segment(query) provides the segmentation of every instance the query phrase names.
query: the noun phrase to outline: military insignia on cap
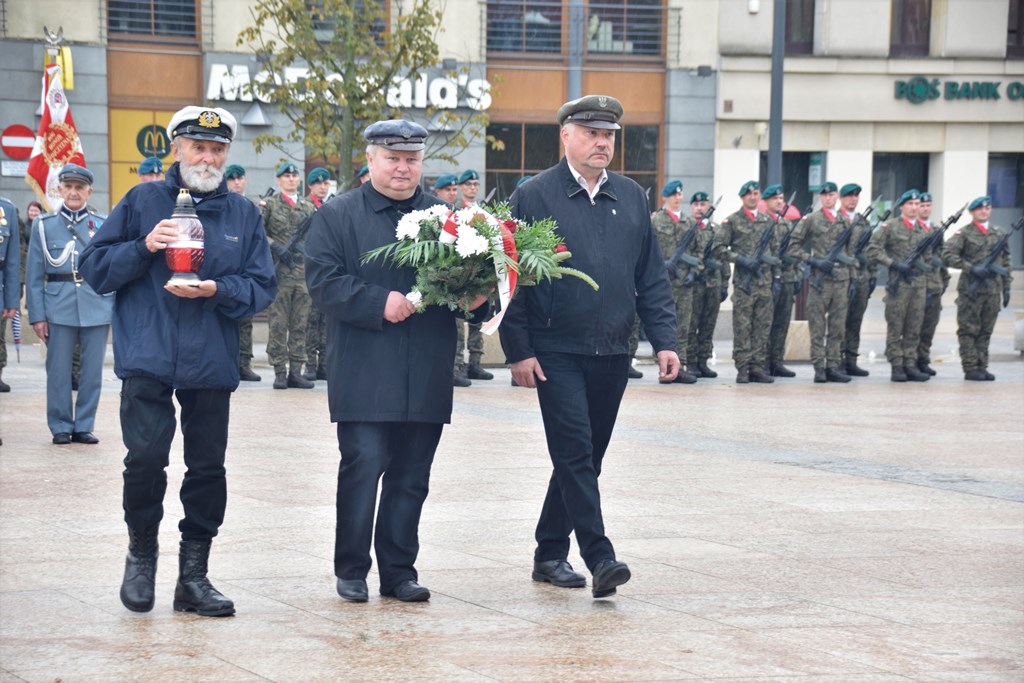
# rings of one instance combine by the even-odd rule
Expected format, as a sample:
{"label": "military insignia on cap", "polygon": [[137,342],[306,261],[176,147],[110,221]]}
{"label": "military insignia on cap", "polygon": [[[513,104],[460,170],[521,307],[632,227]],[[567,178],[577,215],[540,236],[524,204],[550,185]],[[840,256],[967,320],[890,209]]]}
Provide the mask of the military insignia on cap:
{"label": "military insignia on cap", "polygon": [[607,105],[608,98],[605,96],[598,96],[598,103],[600,107],[605,108]]}
{"label": "military insignia on cap", "polygon": [[198,117],[198,125],[205,128],[218,128],[221,124],[220,116],[216,112],[207,110],[202,112]]}

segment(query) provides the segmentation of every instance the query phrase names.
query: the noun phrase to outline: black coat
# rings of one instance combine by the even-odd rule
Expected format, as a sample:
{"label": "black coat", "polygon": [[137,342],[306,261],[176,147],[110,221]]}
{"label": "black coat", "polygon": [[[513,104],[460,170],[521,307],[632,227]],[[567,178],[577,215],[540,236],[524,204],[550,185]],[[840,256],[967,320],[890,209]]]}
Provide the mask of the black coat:
{"label": "black coat", "polygon": [[519,187],[510,198],[513,216],[530,221],[552,216],[558,223],[558,232],[573,256],[563,264],[584,271],[601,286],[597,292],[580,279],[570,276],[518,290],[500,327],[502,347],[510,363],[535,356],[535,351],[599,355],[628,354],[628,338],[638,313],[655,352],[676,349],[675,307],[663,260],[651,224],[646,194],[634,181],[611,172],[592,202],[588,194],[577,182],[565,159]]}
{"label": "black coat", "polygon": [[305,275],[312,301],[327,317],[328,390],[331,419],[335,422],[408,422],[449,423],[451,415],[457,315],[445,308],[430,306],[398,324],[388,322],[382,317],[389,292],[409,293],[415,281],[415,270],[407,267],[398,268],[383,260],[360,264],[365,252],[396,241],[396,223],[405,211],[423,209],[443,202],[419,190],[400,208],[368,184],[330,200],[314,215],[305,244]]}

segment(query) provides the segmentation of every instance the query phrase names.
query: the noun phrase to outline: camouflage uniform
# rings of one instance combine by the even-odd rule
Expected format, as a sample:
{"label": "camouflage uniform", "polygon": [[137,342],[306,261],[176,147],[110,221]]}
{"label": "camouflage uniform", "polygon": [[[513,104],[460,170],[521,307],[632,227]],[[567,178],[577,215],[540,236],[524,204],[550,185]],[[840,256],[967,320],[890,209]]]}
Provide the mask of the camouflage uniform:
{"label": "camouflage uniform", "polygon": [[[713,351],[713,336],[721,303],[724,298],[721,294],[722,288],[727,289],[730,275],[729,264],[712,258],[704,259],[705,267],[701,274],[700,281],[694,289],[692,297],[692,308],[688,335],[686,364],[690,367],[706,364]],[[717,224],[713,222],[709,225],[702,223],[701,242],[706,250],[708,243],[713,243],[721,229]]]}
{"label": "camouflage uniform", "polygon": [[[268,310],[269,333],[267,350],[269,362],[278,374],[285,372],[301,375],[303,365],[306,361],[305,335],[311,301],[305,281],[303,247],[301,243],[291,250],[293,261],[291,267],[281,264],[275,256],[275,268],[278,284],[278,294]],[[270,247],[284,247],[306,218],[315,211],[314,207],[306,198],[299,198],[292,204],[280,193],[276,193],[261,203],[261,211]]]}
{"label": "camouflage uniform", "polygon": [[[774,369],[783,365],[786,341],[796,293],[793,288],[802,280],[802,263],[788,254],[779,254],[784,262],[778,268],[779,295],[773,298],[772,326],[770,331],[768,356],[769,368],[775,374]],[[787,234],[793,227],[788,219],[780,219],[776,226],[776,239],[780,245]],[[790,243],[794,242],[795,230],[791,235]]]}
{"label": "camouflage uniform", "polygon": [[[326,319],[325,314],[315,305],[311,304],[309,312],[306,333],[306,344],[307,366],[306,379],[312,380],[317,379],[326,379],[326,352],[327,348]],[[308,198],[317,210],[323,205],[323,201],[311,194]]]}
{"label": "camouflage uniform", "polygon": [[[240,346],[239,347],[239,368],[251,368],[253,353],[253,317],[243,318],[238,321]],[[247,197],[258,206],[260,206],[260,201]]]}
{"label": "camouflage uniform", "polygon": [[[843,350],[844,367],[848,370],[855,367],[859,355],[860,339],[860,331],[871,293],[875,286],[876,270],[868,261],[867,246],[859,256],[853,256],[859,262],[850,269],[851,277]],[[856,214],[853,233],[850,242],[853,248],[872,228],[868,221]]]}
{"label": "camouflage uniform", "polygon": [[[680,261],[675,272],[669,271],[669,277],[676,309],[677,331],[677,343],[676,352],[683,364],[687,358],[688,333],[690,325],[693,296],[697,278],[704,268],[702,260],[703,250],[707,240],[707,233],[695,228],[695,233],[685,253],[699,261],[699,265],[693,266]],[[651,221],[663,258],[668,261],[691,228],[695,227],[692,218],[676,218],[662,207],[651,215]]]}
{"label": "camouflage uniform", "polygon": [[[924,314],[917,356],[917,365],[923,370],[931,361],[930,351],[939,320],[942,308],[941,303],[942,294],[947,288],[950,278],[948,269],[941,259],[943,243],[943,238],[930,252],[923,254],[922,258],[933,270],[926,275],[926,293]],[[931,223],[921,223],[927,236],[940,227]]]}
{"label": "camouflage uniform", "polygon": [[[470,366],[480,366],[484,351],[484,342],[480,324],[469,323],[456,319],[457,338],[455,362],[454,368],[459,369],[465,364],[464,351],[468,346]],[[469,331],[467,344],[466,327]]]}
{"label": "camouflage uniform", "polygon": [[[807,303],[807,314],[809,326],[811,359],[816,371],[831,369],[842,371],[844,364],[842,357],[843,340],[845,332],[850,274],[850,268],[836,260],[831,275],[812,268]],[[829,217],[823,208],[804,217],[798,224],[790,245],[790,255],[805,262],[812,258],[825,259],[849,224],[838,212]],[[852,261],[852,248],[848,240],[843,252]]]}
{"label": "camouflage uniform", "polygon": [[[895,293],[887,286],[884,302],[887,327],[885,356],[894,369],[910,366],[915,369],[925,301],[925,278],[916,276],[908,283],[890,268],[889,281],[898,280]],[[905,220],[901,218],[881,224],[871,237],[868,245],[869,261],[874,266],[880,265],[888,267],[894,262],[906,259],[925,235],[920,225],[915,220],[913,226],[908,226]]]}
{"label": "camouflage uniform", "polygon": [[986,235],[982,233],[977,224],[973,223],[959,230],[944,246],[942,253],[944,262],[950,267],[962,269],[958,284],[957,311],[959,350],[963,372],[987,369],[989,359],[989,343],[1000,307],[1000,295],[1009,289],[1011,281],[1009,247],[1005,248],[997,261],[1007,272],[1006,276],[994,274],[982,280],[976,290],[976,298],[972,299],[967,295],[975,279],[970,271],[973,266],[981,264],[988,256],[993,247],[1006,232],[990,224]]}
{"label": "camouflage uniform", "polygon": [[[767,367],[768,338],[771,330],[773,307],[771,288],[773,268],[761,262],[760,277],[750,276],[750,294],[743,291],[740,285],[747,281],[747,271],[740,266],[736,268],[733,292],[733,323],[734,343],[733,352],[734,364],[740,374],[757,371],[764,373]],[[764,231],[772,225],[766,213],[758,213],[755,218],[744,207],[722,221],[716,234],[715,257],[721,261],[737,262],[738,257],[753,257]],[[765,254],[777,253],[777,240],[773,234]]]}

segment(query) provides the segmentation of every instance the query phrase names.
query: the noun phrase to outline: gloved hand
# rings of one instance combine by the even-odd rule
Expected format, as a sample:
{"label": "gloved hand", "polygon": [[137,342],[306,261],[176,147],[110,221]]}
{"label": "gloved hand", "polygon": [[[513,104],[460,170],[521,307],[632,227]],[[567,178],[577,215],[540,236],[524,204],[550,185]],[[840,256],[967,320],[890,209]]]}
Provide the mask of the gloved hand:
{"label": "gloved hand", "polygon": [[1002,296],[1002,307],[1004,308],[1008,307],[1010,300],[1010,288],[1004,288]]}
{"label": "gloved hand", "polygon": [[771,290],[773,298],[778,298],[781,294],[782,285],[780,278],[773,278],[771,286]]}
{"label": "gloved hand", "polygon": [[857,261],[860,268],[866,268],[868,264],[867,257],[862,253],[857,255]]}
{"label": "gloved hand", "polygon": [[285,251],[281,245],[275,243],[270,246],[272,254],[277,258],[278,262],[287,267],[291,267],[294,261],[292,256],[289,252]]}
{"label": "gloved hand", "polygon": [[855,278],[851,278],[850,282],[848,286],[848,299],[853,300],[856,296],[858,284]]}
{"label": "gloved hand", "polygon": [[754,259],[749,257],[742,256],[738,256],[736,260],[737,265],[742,268],[749,271],[756,271],[759,266],[758,262]]}
{"label": "gloved hand", "polygon": [[728,296],[728,285],[724,285],[720,287],[720,303],[724,302]]}
{"label": "gloved hand", "polygon": [[902,261],[893,261],[891,265],[890,264],[890,269],[901,275],[909,275],[912,271],[912,266],[907,264]]}
{"label": "gloved hand", "polygon": [[821,271],[828,275],[831,275],[834,269],[834,264],[827,259],[811,257],[809,259],[810,264],[816,269]]}
{"label": "gloved hand", "polygon": [[970,271],[972,276],[978,279],[985,279],[990,278],[992,274],[988,268],[983,265],[979,264],[971,267]]}
{"label": "gloved hand", "polygon": [[874,276],[868,279],[868,296],[869,298],[875,289],[877,284],[877,280]]}
{"label": "gloved hand", "polygon": [[798,295],[801,290],[802,286],[802,280],[798,280],[793,283],[793,294],[794,296]]}
{"label": "gloved hand", "polygon": [[930,261],[930,265],[935,269],[943,268],[943,263],[942,259],[938,256],[933,256]]}

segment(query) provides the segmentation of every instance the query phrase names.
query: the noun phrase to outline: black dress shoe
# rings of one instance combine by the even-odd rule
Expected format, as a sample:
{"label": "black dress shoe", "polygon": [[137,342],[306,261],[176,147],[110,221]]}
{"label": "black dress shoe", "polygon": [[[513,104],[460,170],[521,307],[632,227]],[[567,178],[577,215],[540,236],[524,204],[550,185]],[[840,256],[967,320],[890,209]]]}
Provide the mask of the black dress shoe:
{"label": "black dress shoe", "polygon": [[99,443],[99,439],[91,432],[73,432],[71,435],[71,441],[75,443],[85,444],[89,444],[91,445]]}
{"label": "black dress shoe", "polygon": [[339,595],[347,601],[356,602],[366,602],[368,599],[368,591],[365,579],[355,579],[349,580],[338,578],[336,587]]}
{"label": "black dress shoe", "polygon": [[72,437],[70,433],[61,432],[54,435],[52,439],[52,443],[58,445],[66,445],[71,443]]}
{"label": "black dress shoe", "polygon": [[426,587],[419,585],[415,580],[407,580],[399,583],[388,594],[382,591],[382,595],[394,598],[404,602],[418,602],[430,600],[430,592]]}
{"label": "black dress shoe", "polygon": [[574,571],[569,563],[565,560],[551,560],[540,562],[534,561],[532,577],[534,581],[550,583],[555,586],[573,588],[586,586],[586,579],[584,575]]}
{"label": "black dress shoe", "polygon": [[606,597],[616,593],[616,587],[629,581],[632,575],[626,563],[612,559],[606,559],[598,563],[593,572],[593,578],[592,593],[594,598]]}
{"label": "black dress shoe", "polygon": [[825,372],[828,382],[843,383],[847,383],[851,381],[851,377],[836,368],[827,368]]}
{"label": "black dress shoe", "polygon": [[630,366],[628,370],[628,378],[633,379],[638,379],[643,377],[643,373],[632,366]]}

